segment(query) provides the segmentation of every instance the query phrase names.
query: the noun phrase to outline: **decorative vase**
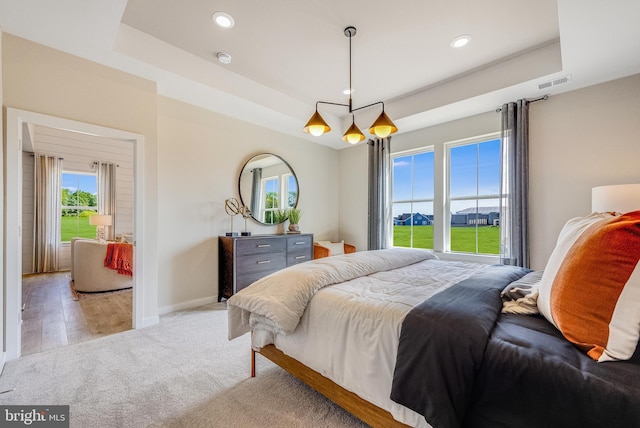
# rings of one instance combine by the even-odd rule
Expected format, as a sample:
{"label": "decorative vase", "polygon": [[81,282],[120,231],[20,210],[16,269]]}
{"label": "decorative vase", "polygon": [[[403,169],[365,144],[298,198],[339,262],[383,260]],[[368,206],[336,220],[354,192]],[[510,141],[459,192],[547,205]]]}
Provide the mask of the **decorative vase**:
{"label": "decorative vase", "polygon": [[299,225],[297,224],[289,224],[288,228],[290,232],[295,232],[295,233],[299,232]]}
{"label": "decorative vase", "polygon": [[285,227],[284,223],[280,223],[276,225],[276,234],[284,234],[285,232]]}

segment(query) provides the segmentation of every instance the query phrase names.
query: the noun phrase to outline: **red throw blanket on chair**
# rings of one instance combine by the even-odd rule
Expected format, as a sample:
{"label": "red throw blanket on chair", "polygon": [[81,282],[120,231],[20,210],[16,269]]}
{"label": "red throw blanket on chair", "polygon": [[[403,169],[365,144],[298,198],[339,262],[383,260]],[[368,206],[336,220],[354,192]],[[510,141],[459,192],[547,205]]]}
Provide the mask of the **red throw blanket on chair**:
{"label": "red throw blanket on chair", "polygon": [[126,243],[108,243],[106,255],[104,262],[104,266],[115,270],[120,274],[132,276],[133,272],[133,245]]}

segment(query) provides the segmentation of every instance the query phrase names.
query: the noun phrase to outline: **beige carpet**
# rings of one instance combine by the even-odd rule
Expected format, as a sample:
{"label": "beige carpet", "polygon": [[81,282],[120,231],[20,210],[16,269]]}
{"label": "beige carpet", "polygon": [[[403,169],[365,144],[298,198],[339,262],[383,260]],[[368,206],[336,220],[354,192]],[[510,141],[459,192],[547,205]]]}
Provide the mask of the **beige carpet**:
{"label": "beige carpet", "polygon": [[257,378],[249,378],[250,351],[248,334],[231,342],[227,340],[227,313],[223,302],[163,316],[159,325],[139,330],[132,330],[99,339],[24,357],[7,363],[0,379],[0,391],[16,388],[11,392],[0,395],[2,404],[70,404],[71,427],[339,427],[365,427],[362,423],[270,362],[258,355]]}

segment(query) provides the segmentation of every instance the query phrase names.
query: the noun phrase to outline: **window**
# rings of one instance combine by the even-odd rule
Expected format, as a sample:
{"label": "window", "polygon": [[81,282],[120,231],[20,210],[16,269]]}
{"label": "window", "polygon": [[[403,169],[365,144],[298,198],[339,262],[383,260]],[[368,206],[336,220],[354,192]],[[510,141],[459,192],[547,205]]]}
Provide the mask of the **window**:
{"label": "window", "polygon": [[393,157],[392,164],[393,183],[392,188],[393,235],[393,246],[433,249],[434,191],[434,150],[428,150],[411,154],[400,154]]}
{"label": "window", "polygon": [[499,138],[494,140],[460,144],[452,144],[448,146],[449,172],[448,196],[446,202],[450,216],[448,237],[449,236],[450,251],[481,254],[499,254],[500,248],[499,216],[500,210],[500,156],[501,142]]}
{"label": "window", "polygon": [[298,194],[297,182],[295,177],[291,174],[285,174],[283,177],[283,183],[285,187],[283,190],[283,195],[287,195],[287,208],[294,208],[297,200]]}
{"label": "window", "polygon": [[393,246],[433,249],[437,251],[492,255],[498,255],[500,251],[500,182],[501,142],[496,133],[462,141],[438,144],[432,147],[392,155],[392,190]]}
{"label": "window", "polygon": [[264,210],[263,218],[265,223],[275,223],[275,211],[279,210],[280,206],[279,183],[278,177],[272,177],[270,178],[266,178],[262,180],[262,194],[265,198],[263,202]]}
{"label": "window", "polygon": [[280,177],[276,176],[262,179],[262,194],[266,196],[263,202],[263,211],[261,217],[265,223],[273,224],[279,222],[278,211],[294,207],[297,200],[298,190],[296,178],[291,174],[284,174]]}
{"label": "window", "polygon": [[96,226],[89,225],[89,216],[97,213],[97,180],[95,174],[89,174],[69,172],[62,172],[61,207],[61,242],[69,242],[74,237],[96,238]]}

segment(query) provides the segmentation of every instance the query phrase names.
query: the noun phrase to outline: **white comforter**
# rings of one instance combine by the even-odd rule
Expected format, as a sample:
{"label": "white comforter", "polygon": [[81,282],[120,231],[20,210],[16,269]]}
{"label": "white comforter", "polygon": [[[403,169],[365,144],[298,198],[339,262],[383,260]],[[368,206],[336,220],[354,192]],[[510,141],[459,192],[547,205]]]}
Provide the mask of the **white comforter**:
{"label": "white comforter", "polygon": [[312,262],[296,265],[263,278],[231,297],[227,302],[229,322],[229,340],[240,336],[255,328],[266,329],[275,333],[287,335],[294,331],[308,304],[317,291],[326,286],[343,282],[382,271],[390,270],[416,263],[423,260],[437,258],[433,253],[423,250],[397,248],[393,249],[353,253],[347,257],[330,257],[316,260]]}
{"label": "white comforter", "polygon": [[[411,308],[437,293],[487,267],[487,265],[473,263],[440,261],[429,252],[423,250],[392,249],[372,252],[363,252],[316,260],[282,271],[264,279],[269,285],[257,282],[229,299],[229,337],[235,337],[253,328],[252,347],[257,348],[273,343],[280,350],[372,403],[391,412],[395,419],[412,426],[428,427],[424,417],[390,400],[390,393],[402,321]],[[337,281],[332,285],[326,287],[327,278],[319,285],[310,280],[296,280],[306,269],[315,273],[322,270]],[[292,300],[297,310],[281,313],[280,304],[288,305]],[[297,289],[299,281],[303,281],[302,290],[284,289],[284,285]],[[271,288],[280,288],[274,296],[269,294]],[[294,320],[289,319],[290,312],[295,312]],[[374,261],[384,264],[374,268]],[[271,315],[276,312],[277,322]],[[337,280],[344,277],[344,283]],[[255,307],[260,313],[253,313]]]}

